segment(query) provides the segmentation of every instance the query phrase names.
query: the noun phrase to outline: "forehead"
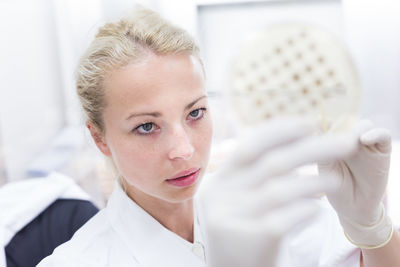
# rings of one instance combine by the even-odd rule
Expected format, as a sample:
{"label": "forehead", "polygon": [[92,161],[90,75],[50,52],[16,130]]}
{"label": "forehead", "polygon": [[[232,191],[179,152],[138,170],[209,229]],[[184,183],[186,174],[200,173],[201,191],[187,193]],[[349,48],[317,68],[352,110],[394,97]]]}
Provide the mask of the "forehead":
{"label": "forehead", "polygon": [[104,87],[107,107],[117,107],[130,109],[134,107],[138,108],[150,105],[154,103],[159,104],[173,102],[178,105],[177,100],[186,101],[191,101],[193,97],[197,97],[199,93],[204,93],[204,76],[201,64],[194,56],[185,54],[179,55],[164,55],[160,56],[151,54],[140,62],[128,65],[110,73],[104,80]]}

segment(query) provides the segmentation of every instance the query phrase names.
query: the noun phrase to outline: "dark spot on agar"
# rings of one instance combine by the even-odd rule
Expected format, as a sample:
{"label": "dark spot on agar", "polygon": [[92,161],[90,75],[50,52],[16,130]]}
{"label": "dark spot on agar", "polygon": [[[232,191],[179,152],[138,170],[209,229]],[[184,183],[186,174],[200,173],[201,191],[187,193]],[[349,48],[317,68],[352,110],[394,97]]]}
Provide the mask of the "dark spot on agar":
{"label": "dark spot on agar", "polygon": [[263,84],[265,83],[267,79],[266,78],[265,76],[261,76],[259,79],[259,82]]}
{"label": "dark spot on agar", "polygon": [[268,94],[269,97],[274,98],[276,94],[275,90],[268,90],[267,94]]}
{"label": "dark spot on agar", "polygon": [[290,66],[290,62],[288,60],[284,61],[284,65],[283,63],[284,67],[289,67]]}
{"label": "dark spot on agar", "polygon": [[311,106],[316,107],[317,105],[317,101],[314,99],[313,98],[310,102]]}
{"label": "dark spot on agar", "polygon": [[323,94],[324,99],[325,98],[329,98],[330,96],[330,95],[329,91],[324,91]]}

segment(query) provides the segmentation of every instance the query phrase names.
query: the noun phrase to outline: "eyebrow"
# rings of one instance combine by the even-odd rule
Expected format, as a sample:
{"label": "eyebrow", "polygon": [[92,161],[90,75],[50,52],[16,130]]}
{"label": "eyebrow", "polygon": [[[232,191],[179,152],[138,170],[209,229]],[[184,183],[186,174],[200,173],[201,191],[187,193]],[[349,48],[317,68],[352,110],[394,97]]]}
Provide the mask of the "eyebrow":
{"label": "eyebrow", "polygon": [[[134,117],[143,116],[147,116],[160,117],[162,114],[159,112],[144,112],[142,113],[134,113],[129,115],[126,120],[128,120]],[[184,110],[187,110],[193,107],[196,103],[202,99],[207,97],[207,95],[203,95],[190,103],[186,106]]]}

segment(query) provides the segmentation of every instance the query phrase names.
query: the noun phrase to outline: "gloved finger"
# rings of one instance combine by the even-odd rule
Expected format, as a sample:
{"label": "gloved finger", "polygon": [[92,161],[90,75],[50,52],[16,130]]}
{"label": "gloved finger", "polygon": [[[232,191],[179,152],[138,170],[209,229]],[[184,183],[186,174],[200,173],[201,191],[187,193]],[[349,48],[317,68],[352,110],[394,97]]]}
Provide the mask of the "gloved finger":
{"label": "gloved finger", "polygon": [[259,207],[263,209],[266,207],[273,208],[278,208],[291,202],[298,201],[299,199],[310,198],[314,198],[326,193],[336,191],[340,184],[338,180],[332,177],[321,177],[317,175],[312,176],[308,176],[294,177],[289,177],[285,179],[280,179],[279,183],[275,183],[276,186],[267,184],[262,188],[258,189],[260,190],[265,189],[266,195],[264,202],[266,203],[265,207],[264,207]]}
{"label": "gloved finger", "polygon": [[257,219],[250,217],[240,216],[242,217],[236,217],[229,222],[230,226],[240,232],[248,233],[255,232],[257,233],[259,237],[264,236],[277,241],[286,233],[303,222],[313,217],[319,209],[318,205],[314,200],[304,199],[291,203],[287,205],[270,211],[260,215]]}
{"label": "gloved finger", "polygon": [[359,121],[353,130],[353,133],[357,136],[359,137],[365,133],[375,127],[372,121],[365,119]]}
{"label": "gloved finger", "polygon": [[318,204],[314,200],[304,199],[285,206],[286,207],[281,207],[267,214],[265,214],[264,219],[260,220],[260,224],[264,223],[266,229],[269,233],[269,235],[276,235],[281,236],[287,233],[302,223],[309,220],[315,216],[320,208]]}
{"label": "gloved finger", "polygon": [[356,116],[348,115],[350,114],[344,114],[346,115],[341,115],[333,120],[330,125],[327,125],[326,121],[324,119],[321,123],[322,129],[322,133],[337,134],[342,134],[347,132],[351,132],[351,131],[357,123],[358,119]]}
{"label": "gloved finger", "polygon": [[[370,120],[364,119],[360,120],[352,130],[350,135],[353,135],[357,142],[361,135],[362,135],[372,129],[373,129],[374,125]],[[335,164],[335,162],[330,159],[326,159],[328,160],[319,160],[318,163],[318,167],[320,172],[323,171],[330,169],[333,164]],[[340,132],[340,131],[336,130],[328,131],[331,133]],[[341,120],[345,120],[342,117]],[[336,126],[334,127],[338,127],[340,126]]]}
{"label": "gloved finger", "polygon": [[358,145],[358,141],[353,135],[349,134],[344,136],[333,136],[327,135],[319,137],[310,137],[290,145],[275,150],[265,155],[255,163],[255,165],[248,169],[245,177],[249,178],[242,181],[249,186],[258,186],[263,183],[263,181],[269,177],[274,177],[282,175],[300,166],[307,164],[316,162],[333,160],[345,158],[351,155],[356,151]]}
{"label": "gloved finger", "polygon": [[[222,217],[211,220],[208,226],[208,238],[212,240],[209,245],[209,261],[212,266],[230,266],[234,267],[251,266],[275,266],[280,246],[280,241],[283,236],[300,224],[312,218],[316,215],[319,208],[316,203],[309,201],[301,201],[280,209],[275,210],[256,219],[243,217]],[[233,257],[239,253],[241,257]],[[221,232],[225,234],[222,238],[220,234]],[[212,253],[218,250],[219,254]],[[220,255],[225,253],[228,252],[228,255]],[[225,248],[219,251],[218,248]]]}
{"label": "gloved finger", "polygon": [[320,161],[316,164],[318,164],[318,173],[320,173],[320,174],[326,171],[328,171],[333,168],[334,164],[336,164],[336,161],[328,160],[323,160],[325,161]]}
{"label": "gloved finger", "polygon": [[245,216],[256,217],[272,209],[278,208],[305,198],[314,198],[322,193],[330,192],[336,190],[339,185],[338,179],[332,179],[329,177],[307,176],[297,177],[288,176],[272,180],[261,187],[248,191],[241,190],[231,194],[222,194],[223,202],[225,202],[226,210],[227,213],[233,213],[242,212],[242,214],[235,214]]}
{"label": "gloved finger", "polygon": [[363,145],[375,147],[379,152],[384,153],[389,153],[391,150],[391,134],[387,129],[379,128],[375,128],[373,129],[368,131],[362,135],[361,134],[360,140]]}
{"label": "gloved finger", "polygon": [[310,135],[316,129],[316,125],[308,121],[297,119],[281,119],[265,123],[250,130],[252,131],[244,137],[240,138],[238,142],[237,147],[228,163],[232,166],[241,166],[250,163],[267,151],[273,148],[290,143]]}

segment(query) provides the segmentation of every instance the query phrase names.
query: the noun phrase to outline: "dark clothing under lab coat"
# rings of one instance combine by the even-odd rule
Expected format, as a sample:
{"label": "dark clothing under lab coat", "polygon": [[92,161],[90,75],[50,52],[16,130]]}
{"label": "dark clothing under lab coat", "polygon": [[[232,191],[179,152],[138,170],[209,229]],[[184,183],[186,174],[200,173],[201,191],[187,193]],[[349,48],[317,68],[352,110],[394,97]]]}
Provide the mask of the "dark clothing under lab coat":
{"label": "dark clothing under lab coat", "polygon": [[90,197],[75,183],[73,179],[59,173],[52,173],[45,177],[33,178],[7,183],[0,188],[0,267],[29,267],[36,266],[42,259],[51,254],[56,247],[70,239],[77,230],[99,211],[90,201]]}
{"label": "dark clothing under lab coat", "polygon": [[69,199],[58,199],[26,226],[15,235],[5,248],[7,267],[29,267],[36,266],[42,259],[51,254],[56,247],[69,240],[78,229],[97,213],[98,209],[89,201],[85,200]]}

